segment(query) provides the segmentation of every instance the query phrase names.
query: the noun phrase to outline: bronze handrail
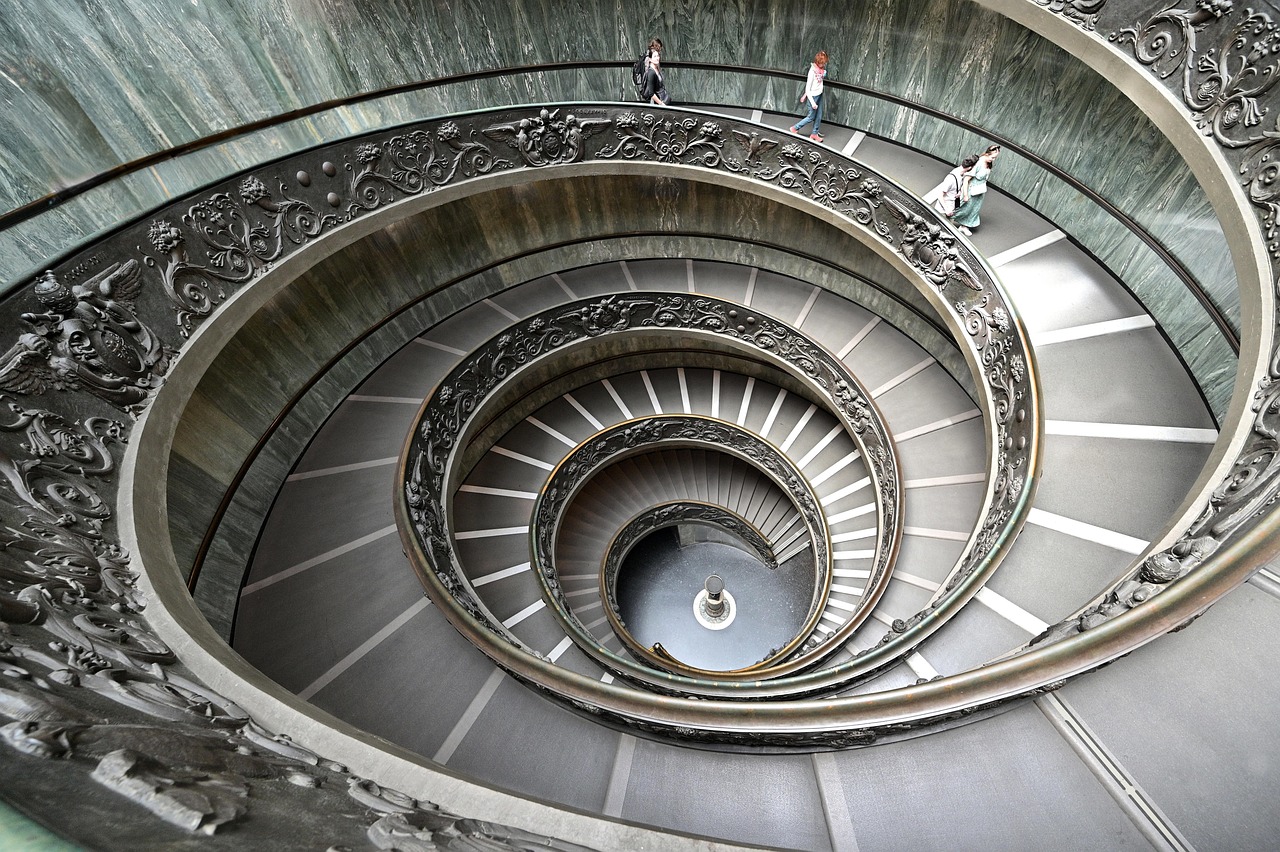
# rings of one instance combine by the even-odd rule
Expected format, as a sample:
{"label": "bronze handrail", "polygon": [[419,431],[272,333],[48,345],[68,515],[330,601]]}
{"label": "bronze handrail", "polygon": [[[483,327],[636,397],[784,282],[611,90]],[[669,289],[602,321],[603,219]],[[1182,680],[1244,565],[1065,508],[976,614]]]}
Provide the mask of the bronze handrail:
{"label": "bronze handrail", "polygon": [[[624,109],[577,105],[567,108],[543,108],[539,116],[514,111],[493,129],[519,126],[530,141],[547,132],[561,134],[553,150],[573,151],[573,161],[650,160],[746,175],[836,210],[867,234],[871,245],[884,245],[920,277],[919,288],[931,297],[948,292],[934,303],[953,319],[978,376],[988,419],[989,458],[994,461],[979,522],[939,595],[911,619],[896,624],[878,645],[836,668],[797,677],[795,684],[751,684],[751,692],[794,695],[815,692],[882,669],[936,630],[975,593],[1008,549],[1029,508],[1039,470],[1040,407],[1029,350],[1019,321],[981,258],[949,235],[933,211],[890,181],[859,166],[840,166],[845,159],[782,134],[776,167],[760,157],[759,131],[740,134],[741,154],[728,145],[724,117]],[[483,404],[469,397],[489,386],[476,366],[466,362],[455,370],[467,379],[463,397],[456,400],[450,378],[440,386],[450,397],[424,403],[422,423],[401,459],[401,472],[413,510],[397,519],[413,526],[419,555],[429,547],[433,556],[414,560],[434,597],[451,598],[442,608],[461,631],[487,652],[492,645],[512,646],[512,637],[485,636],[494,620],[468,590],[454,563],[442,501],[456,484],[446,446],[433,446],[448,434],[467,444],[466,419],[458,414]],[[605,326],[630,310],[618,295],[582,312],[584,318],[599,313]],[[550,664],[530,659],[513,674],[537,683]],[[591,134],[613,123],[617,141],[588,143]],[[529,153],[527,163],[543,165],[541,149]],[[450,136],[467,135],[466,124],[451,125]],[[521,325],[509,330],[509,341],[521,340]],[[477,365],[497,358],[496,354],[480,356]],[[539,335],[552,333],[539,325]]]}

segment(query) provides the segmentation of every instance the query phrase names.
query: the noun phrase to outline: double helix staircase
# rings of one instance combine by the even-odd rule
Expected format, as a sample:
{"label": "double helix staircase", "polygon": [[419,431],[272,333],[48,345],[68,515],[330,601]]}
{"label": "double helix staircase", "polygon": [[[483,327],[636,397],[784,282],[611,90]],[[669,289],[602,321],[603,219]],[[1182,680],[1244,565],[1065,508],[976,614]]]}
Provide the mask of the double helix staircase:
{"label": "double helix staircase", "polygon": [[[659,107],[613,102],[614,51],[591,33],[631,43],[653,27],[652,10],[585,3],[578,27],[549,12],[431,4],[387,16],[347,6],[312,16],[121,8],[59,17],[33,3],[5,31],[26,61],[10,68],[12,180],[0,254],[7,284],[0,631],[3,799],[81,844],[114,848],[265,847],[715,849],[741,845],[839,851],[899,848],[1271,849],[1278,742],[1264,722],[1280,698],[1274,671],[1280,575],[1261,564],[1280,549],[1275,217],[1275,11],[1218,1],[1155,8],[1130,0],[1021,3],[861,4],[826,46],[850,74],[830,81],[835,120],[821,146],[787,133],[797,76],[788,71],[823,14],[780,3],[665,12],[677,92],[727,103]],[[880,134],[947,156],[995,141],[1005,145],[976,235],[964,240],[919,201],[946,168]],[[595,316],[678,299],[732,308],[728,326],[633,325],[606,340]],[[541,348],[531,323],[578,311],[588,338]],[[171,50],[138,52],[128,36],[152,28]],[[113,44],[109,65],[67,61]],[[1,802],[0,837],[23,831]],[[733,606],[711,609],[724,581]]]}
{"label": "double helix staircase", "polygon": [[[866,621],[825,665],[837,665],[874,644],[938,593],[970,533],[983,496],[984,425],[973,399],[939,363],[888,322],[830,292],[760,269],[704,261],[655,258],[581,268],[534,280],[466,308],[414,340],[377,370],[336,410],[297,466],[265,527],[239,606],[234,644],[250,661],[306,699],[385,738],[487,782],[578,808],[736,840],[822,848],[795,833],[828,793],[781,793],[804,769],[793,754],[735,756],[640,740],[591,723],[521,687],[455,633],[422,595],[389,523],[396,457],[419,404],[461,358],[519,318],[568,300],[636,289],[711,294],[798,327],[840,358],[865,385],[894,437],[906,492],[901,550],[891,580]],[[1047,403],[1046,480],[1016,547],[975,601],[900,663],[872,678],[841,687],[848,694],[872,693],[979,666],[1026,643],[1131,560],[1193,479],[1215,433],[1202,402],[1158,332],[1108,275],[1043,224],[1039,248],[1019,254],[991,250],[1025,314],[1040,361]],[[623,689],[634,688],[573,643],[541,593],[528,556],[530,518],[539,491],[572,448],[610,426],[658,414],[701,415],[734,423],[772,442],[801,470],[822,501],[833,555],[831,594],[815,632],[830,632],[861,597],[874,527],[865,468],[847,434],[826,411],[794,391],[726,368],[655,366],[583,382],[514,423],[482,456],[452,499],[459,558],[478,597],[520,641],[554,664]],[[571,610],[605,648],[623,653],[605,615],[599,584],[600,561],[616,531],[639,512],[664,501],[708,500],[749,518],[788,554],[792,524],[788,497],[752,468],[705,449],[680,449],[625,459],[589,482],[566,513],[556,556]],[[720,818],[676,809],[664,791],[710,771],[740,771]],[[769,817],[775,796],[798,808],[781,829]],[[1163,422],[1146,421],[1153,392],[1165,401]],[[987,216],[999,223],[1004,200],[994,198]],[[902,167],[910,152],[892,151],[888,164]],[[744,822],[728,818],[738,805],[754,816]],[[1051,280],[1055,298],[1041,296]]]}

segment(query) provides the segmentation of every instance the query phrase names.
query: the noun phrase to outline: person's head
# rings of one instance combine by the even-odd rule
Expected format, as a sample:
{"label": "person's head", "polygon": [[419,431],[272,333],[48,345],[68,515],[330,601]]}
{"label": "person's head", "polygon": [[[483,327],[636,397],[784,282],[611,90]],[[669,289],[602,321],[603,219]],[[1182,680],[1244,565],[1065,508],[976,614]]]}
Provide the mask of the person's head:
{"label": "person's head", "polygon": [[979,159],[978,155],[967,155],[962,160],[960,164],[963,169],[968,170],[973,168],[977,164]]}
{"label": "person's head", "polygon": [[984,151],[982,156],[987,160],[989,164],[994,161],[1000,152],[1001,149],[999,145],[991,145]]}
{"label": "person's head", "polygon": [[814,64],[821,68],[825,68],[828,63],[828,54],[824,51],[818,51],[814,59]]}
{"label": "person's head", "polygon": [[663,48],[663,44],[660,38],[655,37],[649,42],[648,49],[650,53],[660,53]]}

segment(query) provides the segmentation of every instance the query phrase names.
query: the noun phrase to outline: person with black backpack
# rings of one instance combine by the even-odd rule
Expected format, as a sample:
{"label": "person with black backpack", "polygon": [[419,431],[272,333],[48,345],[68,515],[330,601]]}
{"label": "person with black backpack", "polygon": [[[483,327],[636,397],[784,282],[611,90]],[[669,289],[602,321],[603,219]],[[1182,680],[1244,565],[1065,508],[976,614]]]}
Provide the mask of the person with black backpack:
{"label": "person with black backpack", "polygon": [[662,41],[655,37],[650,41],[647,49],[633,65],[633,80],[640,98],[644,102],[660,105],[668,104],[670,99],[661,71],[660,56],[663,46]]}
{"label": "person with black backpack", "polygon": [[971,178],[973,169],[978,162],[977,155],[971,155],[963,158],[959,166],[953,169],[945,176],[940,184],[922,198],[948,218],[953,218],[958,208],[967,196],[967,185]]}

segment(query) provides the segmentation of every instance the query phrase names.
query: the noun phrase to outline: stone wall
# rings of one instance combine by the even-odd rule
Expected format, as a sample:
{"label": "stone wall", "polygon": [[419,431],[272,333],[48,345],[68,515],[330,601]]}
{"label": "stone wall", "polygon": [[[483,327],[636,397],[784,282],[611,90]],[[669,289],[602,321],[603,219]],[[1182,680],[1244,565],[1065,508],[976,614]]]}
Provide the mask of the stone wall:
{"label": "stone wall", "polygon": [[[329,0],[284,0],[273,4],[113,2],[109,5],[66,4],[57,0],[18,0],[24,12],[0,19],[0,90],[7,103],[0,117],[0,206],[7,210],[121,163],[252,122],[354,94],[473,72],[554,62],[627,59],[655,33],[665,40],[670,88],[678,100],[793,110],[798,82],[784,78],[678,67],[688,61],[801,73],[818,46],[832,54],[830,79],[909,100],[987,128],[1079,178],[1142,225],[1184,265],[1238,330],[1240,300],[1222,232],[1189,168],[1141,111],[1107,81],[1055,45],[969,0],[924,0],[920,2],[816,0],[797,7],[785,1],[553,0],[521,4],[398,2],[354,4]],[[613,99],[630,96],[623,70],[537,71],[463,82],[328,111],[141,172],[0,236],[0,268],[11,285],[68,248],[66,234],[90,235],[145,212],[164,200],[264,160],[340,137],[420,118],[489,106],[552,99]],[[1101,258],[1153,311],[1222,415],[1234,375],[1234,358],[1224,338],[1158,257],[1131,233],[1039,166],[1007,153],[995,175],[997,186],[1032,204]],[[829,118],[930,152],[949,162],[986,141],[947,122],[883,99],[835,91],[828,100]]]}

